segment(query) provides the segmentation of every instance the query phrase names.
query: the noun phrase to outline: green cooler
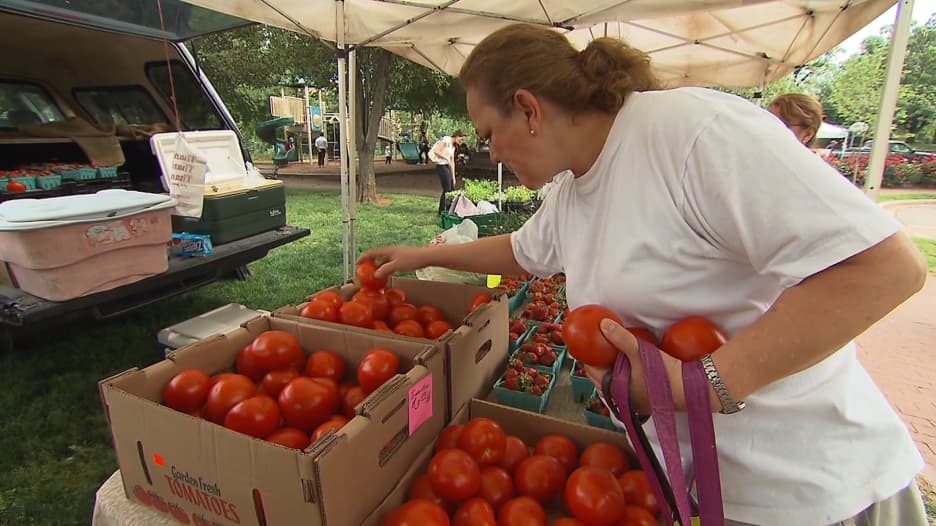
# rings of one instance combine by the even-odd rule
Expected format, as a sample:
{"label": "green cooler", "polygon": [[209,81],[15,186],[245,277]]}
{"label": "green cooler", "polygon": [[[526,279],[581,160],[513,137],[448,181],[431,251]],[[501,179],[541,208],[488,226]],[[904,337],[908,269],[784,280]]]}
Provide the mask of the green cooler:
{"label": "green cooler", "polygon": [[283,181],[269,181],[253,188],[233,190],[205,195],[201,218],[172,216],[173,231],[210,235],[213,244],[218,245],[241,239],[263,232],[277,229],[286,225],[286,200],[285,187]]}

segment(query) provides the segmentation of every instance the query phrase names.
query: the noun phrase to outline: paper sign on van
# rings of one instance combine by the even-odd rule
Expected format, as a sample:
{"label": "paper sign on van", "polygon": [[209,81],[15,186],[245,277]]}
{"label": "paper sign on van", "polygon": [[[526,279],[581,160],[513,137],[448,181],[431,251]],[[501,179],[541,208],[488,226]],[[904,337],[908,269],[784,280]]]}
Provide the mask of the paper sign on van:
{"label": "paper sign on van", "polygon": [[169,171],[170,196],[177,201],[176,214],[182,216],[200,218],[202,213],[205,181],[205,176],[207,169],[207,161],[206,157],[190,146],[186,140],[184,134],[178,133]]}

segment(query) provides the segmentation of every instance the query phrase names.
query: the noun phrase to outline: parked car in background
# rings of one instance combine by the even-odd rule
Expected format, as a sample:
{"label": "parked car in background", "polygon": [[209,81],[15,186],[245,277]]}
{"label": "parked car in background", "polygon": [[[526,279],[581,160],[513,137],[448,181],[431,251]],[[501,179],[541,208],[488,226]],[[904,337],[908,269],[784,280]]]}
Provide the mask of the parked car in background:
{"label": "parked car in background", "polygon": [[[916,150],[904,141],[890,140],[888,143],[888,157],[895,156],[902,157],[912,161],[923,161],[936,160],[936,153]],[[859,157],[869,156],[873,145],[873,140],[868,140],[861,147],[848,149],[844,151],[838,150],[832,150],[829,156],[842,158]]]}

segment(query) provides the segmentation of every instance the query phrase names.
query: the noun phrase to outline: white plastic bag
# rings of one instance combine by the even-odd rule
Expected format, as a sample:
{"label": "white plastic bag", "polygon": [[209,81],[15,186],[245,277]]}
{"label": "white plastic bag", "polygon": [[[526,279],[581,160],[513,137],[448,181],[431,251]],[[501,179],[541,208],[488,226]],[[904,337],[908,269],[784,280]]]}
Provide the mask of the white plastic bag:
{"label": "white plastic bag", "polygon": [[[440,267],[428,267],[415,271],[418,279],[425,280],[482,285],[486,282],[486,275],[469,272],[452,270]],[[429,244],[459,244],[472,242],[478,239],[478,226],[468,218],[460,223],[439,234]]]}
{"label": "white plastic bag", "polygon": [[482,212],[471,200],[462,194],[457,197],[453,202],[450,212],[459,217],[467,217],[481,214]]}
{"label": "white plastic bag", "polygon": [[207,163],[206,157],[190,146],[181,132],[177,136],[169,173],[170,196],[177,201],[176,210],[176,215],[200,218],[202,213]]}

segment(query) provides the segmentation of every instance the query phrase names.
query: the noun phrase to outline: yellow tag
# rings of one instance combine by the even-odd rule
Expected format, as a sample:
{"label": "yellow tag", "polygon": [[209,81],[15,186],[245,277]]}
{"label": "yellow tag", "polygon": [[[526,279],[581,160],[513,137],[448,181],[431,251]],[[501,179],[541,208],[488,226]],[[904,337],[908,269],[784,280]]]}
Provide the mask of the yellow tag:
{"label": "yellow tag", "polygon": [[501,275],[487,275],[487,288],[494,288],[498,287],[501,281]]}
{"label": "yellow tag", "polygon": [[[699,517],[692,516],[690,522],[691,526],[701,526],[701,522]],[[679,522],[675,522],[673,526],[678,526]]]}

